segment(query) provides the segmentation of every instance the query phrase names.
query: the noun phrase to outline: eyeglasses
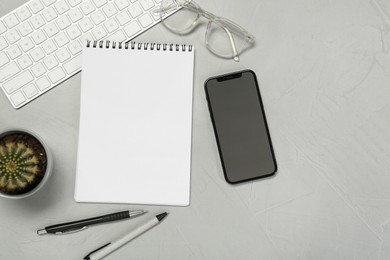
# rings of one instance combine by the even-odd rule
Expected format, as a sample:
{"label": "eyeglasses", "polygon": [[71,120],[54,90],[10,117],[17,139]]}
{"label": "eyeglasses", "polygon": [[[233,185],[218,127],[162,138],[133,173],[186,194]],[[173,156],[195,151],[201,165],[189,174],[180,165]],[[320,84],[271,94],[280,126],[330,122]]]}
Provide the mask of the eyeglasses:
{"label": "eyeglasses", "polygon": [[179,34],[187,34],[195,28],[201,17],[203,17],[209,20],[205,36],[205,43],[207,48],[216,55],[223,58],[232,58],[236,61],[239,61],[239,54],[253,45],[255,40],[254,36],[240,26],[229,20],[215,15],[202,9],[193,0],[162,0],[160,8],[156,10],[160,15],[163,24],[170,30]]}

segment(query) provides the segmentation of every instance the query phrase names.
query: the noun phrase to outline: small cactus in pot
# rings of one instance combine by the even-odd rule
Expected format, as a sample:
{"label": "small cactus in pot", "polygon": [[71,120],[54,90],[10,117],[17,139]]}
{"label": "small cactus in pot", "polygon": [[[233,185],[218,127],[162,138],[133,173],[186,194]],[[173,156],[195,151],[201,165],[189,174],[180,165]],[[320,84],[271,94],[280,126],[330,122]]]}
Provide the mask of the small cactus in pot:
{"label": "small cactus in pot", "polygon": [[47,157],[45,149],[39,141],[33,136],[27,133],[20,132],[16,132],[5,135],[0,138],[0,192],[7,195],[18,195],[27,193],[35,188],[42,180],[45,174],[47,165]]}

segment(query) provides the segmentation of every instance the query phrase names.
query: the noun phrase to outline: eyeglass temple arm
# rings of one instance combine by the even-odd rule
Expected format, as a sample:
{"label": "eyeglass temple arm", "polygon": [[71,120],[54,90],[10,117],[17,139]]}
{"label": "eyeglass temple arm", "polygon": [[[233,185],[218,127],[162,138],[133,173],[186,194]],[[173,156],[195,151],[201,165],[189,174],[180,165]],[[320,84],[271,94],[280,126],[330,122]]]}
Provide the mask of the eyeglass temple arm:
{"label": "eyeglass temple arm", "polygon": [[240,26],[234,22],[225,18],[221,18],[224,20],[219,20],[219,24],[220,23],[222,27],[226,28],[231,32],[233,31],[241,35],[249,42],[253,42],[255,41],[255,37],[250,33]]}
{"label": "eyeglass temple arm", "polygon": [[227,28],[223,26],[222,28],[223,28],[229,37],[230,42],[233,52],[233,59],[237,62],[241,61],[240,60],[236,47],[236,45],[235,45],[233,37],[231,33]]}

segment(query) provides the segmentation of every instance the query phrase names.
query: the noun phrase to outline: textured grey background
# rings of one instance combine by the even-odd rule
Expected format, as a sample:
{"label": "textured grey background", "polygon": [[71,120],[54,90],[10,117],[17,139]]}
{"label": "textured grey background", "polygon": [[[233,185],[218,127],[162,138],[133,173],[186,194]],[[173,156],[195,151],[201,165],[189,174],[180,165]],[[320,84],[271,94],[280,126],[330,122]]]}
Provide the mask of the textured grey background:
{"label": "textured grey background", "polygon": [[[375,259],[390,259],[390,253],[390,71],[390,4],[388,0],[249,0],[245,1],[199,0],[200,5],[211,12],[231,19],[241,25],[256,36],[256,46],[241,56],[241,62],[220,59],[209,53],[202,43],[206,24],[202,22],[192,34],[184,36],[175,35],[159,25],[137,38],[137,41],[190,43],[196,47],[194,89],[191,207],[171,207],[95,204],[78,204],[73,200],[79,116],[80,73],[20,110],[14,110],[4,96],[0,93],[0,127],[26,127],[39,133],[52,149],[55,158],[54,173],[47,186],[33,197],[18,201],[0,199],[0,259],[12,260],[65,259],[82,259],[88,252],[141,223],[144,218],[93,227],[82,232],[64,236],[36,236],[36,230],[50,224],[127,209],[143,208],[155,213],[165,210],[171,212],[165,222],[113,254],[106,259]],[[254,70],[257,74],[279,168],[276,177],[233,186],[224,181],[210,121],[203,86],[204,81],[211,76],[247,68]],[[26,1],[20,0],[0,0],[0,15],[4,15]]]}

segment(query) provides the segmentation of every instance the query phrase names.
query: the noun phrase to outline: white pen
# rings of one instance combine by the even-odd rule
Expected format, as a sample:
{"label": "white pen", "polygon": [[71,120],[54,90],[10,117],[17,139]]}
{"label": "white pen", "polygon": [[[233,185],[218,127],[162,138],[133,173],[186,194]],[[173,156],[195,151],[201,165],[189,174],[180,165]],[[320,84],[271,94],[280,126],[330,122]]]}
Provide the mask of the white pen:
{"label": "white pen", "polygon": [[164,212],[154,217],[142,225],[131,231],[131,232],[114,242],[107,243],[107,244],[93,251],[86,256],[85,255],[84,260],[97,260],[101,259],[109,254],[127,243],[158,224],[166,217],[168,213]]}

